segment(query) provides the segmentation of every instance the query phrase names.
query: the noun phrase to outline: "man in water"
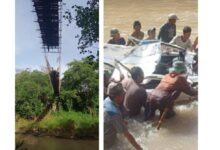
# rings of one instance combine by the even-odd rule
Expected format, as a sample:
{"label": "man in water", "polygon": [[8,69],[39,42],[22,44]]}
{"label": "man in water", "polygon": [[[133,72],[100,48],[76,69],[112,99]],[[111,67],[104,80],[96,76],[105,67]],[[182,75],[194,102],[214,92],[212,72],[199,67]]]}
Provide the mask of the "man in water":
{"label": "man in water", "polygon": [[110,44],[125,45],[126,43],[124,38],[119,36],[121,35],[120,34],[118,29],[114,28],[112,28],[110,32],[110,36],[113,38],[109,40],[108,43]]}
{"label": "man in water", "polygon": [[169,14],[168,17],[168,22],[163,25],[160,29],[158,36],[159,41],[161,38],[161,41],[169,43],[173,38],[175,35],[176,37],[176,20],[178,20],[178,17],[174,14]]}
{"label": "man in water", "polygon": [[119,105],[123,102],[124,93],[125,93],[121,83],[119,83],[111,82],[108,86],[107,92],[108,96],[104,101],[104,148],[110,148],[114,143],[115,142],[117,133],[119,133],[124,134],[124,135],[128,140],[135,148],[135,149],[140,150],[142,149],[139,144],[138,144],[134,138],[129,132],[122,117],[121,113],[119,109]]}
{"label": "man in water", "polygon": [[173,109],[175,99],[176,100],[177,99],[181,92],[183,92],[189,95],[193,96],[197,96],[198,92],[198,91],[189,86],[185,75],[186,71],[186,67],[182,61],[175,61],[173,64],[172,68],[170,69],[170,73],[165,75],[162,79],[159,84],[149,95],[146,106],[145,113],[145,120],[149,120],[154,118],[155,114],[155,112],[158,108],[160,111],[161,116],[165,107],[169,108],[166,118],[170,118],[176,115]]}
{"label": "man in water", "polygon": [[183,29],[183,34],[178,36],[175,36],[170,43],[171,44],[173,44],[181,47],[186,50],[187,49],[191,51],[193,50],[193,46],[191,40],[189,39],[191,35],[191,27],[187,26],[186,25]]}
{"label": "man in water", "polygon": [[133,67],[130,72],[131,72],[131,77],[133,78],[129,78],[122,81],[122,84],[126,92],[124,99],[123,107],[122,111],[124,116],[131,116],[129,117],[135,116],[139,114],[142,106],[145,106],[145,103],[147,98],[147,94],[144,88],[140,85],[142,82],[144,78],[144,74],[143,70],[139,67]]}
{"label": "man in water", "polygon": [[[139,40],[142,40],[144,37],[144,32],[141,31],[141,25],[140,21],[134,21],[133,26],[134,31],[133,32],[131,35],[133,37]],[[135,46],[133,45],[138,44],[134,41],[128,40],[127,45],[130,46]]]}

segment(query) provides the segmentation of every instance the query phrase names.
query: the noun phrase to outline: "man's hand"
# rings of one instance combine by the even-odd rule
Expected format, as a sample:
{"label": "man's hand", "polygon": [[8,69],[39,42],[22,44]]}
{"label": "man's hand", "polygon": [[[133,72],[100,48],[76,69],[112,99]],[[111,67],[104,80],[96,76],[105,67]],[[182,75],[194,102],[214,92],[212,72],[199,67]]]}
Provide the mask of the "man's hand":
{"label": "man's hand", "polygon": [[137,150],[142,150],[141,146],[137,143],[133,136],[128,132],[128,131],[127,129],[124,133],[124,135],[128,140],[135,148]]}

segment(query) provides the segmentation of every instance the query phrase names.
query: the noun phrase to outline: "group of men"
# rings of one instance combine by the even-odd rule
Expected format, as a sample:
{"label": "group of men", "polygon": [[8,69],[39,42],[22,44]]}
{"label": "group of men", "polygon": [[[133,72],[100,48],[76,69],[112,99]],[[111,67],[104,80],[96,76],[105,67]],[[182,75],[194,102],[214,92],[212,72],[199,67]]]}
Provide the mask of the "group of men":
{"label": "group of men", "polygon": [[[196,53],[196,47],[198,43],[198,38],[197,36],[193,45],[190,39],[189,40],[191,33],[192,30],[190,26],[185,26],[183,29],[183,34],[181,35],[176,35],[176,21],[180,19],[174,14],[169,14],[168,17],[168,21],[164,24],[161,27],[158,35],[156,39],[156,29],[155,27],[148,29],[147,33],[148,35],[149,36],[145,39],[148,40],[155,40],[157,39],[162,41],[168,43],[180,46],[181,47],[184,49],[188,49],[191,51],[193,51],[193,49]],[[119,30],[115,28],[112,28],[110,32],[111,39],[107,42],[110,44],[115,44],[122,45],[133,46],[137,44],[138,43],[134,40],[129,39],[126,45],[126,42],[124,38],[120,36]],[[131,37],[132,37],[139,40],[144,40],[144,32],[141,31],[141,25],[140,21],[134,21],[133,26],[134,31],[133,32],[131,35]]]}
{"label": "group of men", "polygon": [[[136,45],[138,41],[132,40],[128,40],[127,45],[125,40],[124,38],[120,36],[119,30],[115,28],[112,28],[110,32],[111,39],[107,42],[110,44],[113,44],[122,45],[132,46]],[[143,40],[144,38],[144,32],[141,31],[141,25],[140,21],[134,21],[133,26],[134,31],[133,32],[130,36],[138,40]],[[156,28],[154,27],[149,29],[148,29],[147,33],[148,35],[147,40],[151,40],[155,39],[156,35]]]}
{"label": "group of men", "polygon": [[[186,73],[187,69],[183,61],[175,60],[170,69],[168,74],[164,75],[159,84],[151,93],[147,93],[141,84],[144,79],[144,74],[143,70],[139,67],[136,66],[130,69],[131,78],[126,79],[122,79],[118,82],[110,80],[105,81],[106,85],[106,97],[104,101],[104,144],[105,148],[111,147],[115,141],[117,133],[122,133],[128,140],[136,149],[142,149],[140,145],[136,141],[134,137],[130,134],[126,126],[127,122],[123,119],[126,117],[132,117],[137,115],[141,113],[141,108],[144,108],[144,121],[153,119],[155,115],[155,112],[158,108],[161,116],[166,107],[168,111],[165,117],[168,118],[175,116],[175,112],[173,108],[175,100],[177,99],[181,92],[185,93],[192,96],[197,96],[198,91],[190,86],[187,82]],[[186,49],[192,50],[194,47],[189,39],[191,32],[191,28],[188,26],[184,27],[182,36],[176,36],[176,26],[175,24],[178,19],[175,14],[170,14],[168,17],[168,22],[162,26],[159,33],[158,38],[165,42],[175,44],[180,46]],[[115,44],[120,44],[124,46],[125,42],[124,38],[121,38],[118,29],[111,29],[111,35],[113,38],[108,43]],[[144,38],[144,33],[140,31],[141,25],[139,21],[135,21],[133,26],[135,31],[131,35],[137,38]],[[148,33],[149,39],[155,38],[155,28],[151,28]],[[114,35],[117,35],[120,42],[114,41]],[[134,42],[130,42],[126,43],[129,45],[135,44]]]}

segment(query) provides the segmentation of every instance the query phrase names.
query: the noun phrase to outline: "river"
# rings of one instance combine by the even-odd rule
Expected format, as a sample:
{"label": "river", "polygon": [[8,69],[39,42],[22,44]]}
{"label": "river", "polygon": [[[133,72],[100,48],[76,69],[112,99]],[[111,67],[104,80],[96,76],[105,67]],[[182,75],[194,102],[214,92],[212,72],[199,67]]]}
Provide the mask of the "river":
{"label": "river", "polygon": [[24,146],[23,144],[22,148],[27,148],[27,150],[89,150],[98,150],[99,147],[98,142],[99,144],[98,140],[78,140],[64,139],[52,137],[48,137],[46,136],[42,137],[38,137],[30,135],[26,135],[16,134],[16,138],[20,140],[24,140]]}
{"label": "river", "polygon": [[[177,35],[182,34],[182,30],[185,25],[189,25],[192,29],[191,40],[194,41],[195,37],[198,36],[198,0],[136,0],[104,0],[104,42],[107,42],[110,38],[110,28],[117,28],[120,30],[121,36],[127,40],[128,36],[132,33],[133,29],[132,25],[135,20],[139,20],[142,24],[142,31],[146,34],[147,29],[151,27],[156,27],[158,35],[160,26],[167,21],[167,17],[169,13],[175,13],[179,18],[176,24],[177,26]],[[176,105],[175,109],[177,114],[174,118],[166,120],[159,131],[149,122],[142,122],[132,119],[128,120],[128,129],[134,136],[138,143],[140,143],[144,150],[198,150],[198,102],[194,101],[187,104],[181,105]],[[124,135],[119,135],[118,140],[113,146],[111,150],[132,150],[133,148],[129,142],[122,136]]]}
{"label": "river", "polygon": [[[182,105],[178,105],[175,107],[176,115],[175,117],[170,119],[164,120],[164,121],[160,129],[161,130],[157,130],[155,125],[151,122],[144,122],[140,121],[142,117],[141,115],[134,119],[128,119],[128,129],[142,147],[145,150],[198,150],[198,102],[194,101],[187,104]],[[132,150],[134,149],[131,145],[123,135],[118,135],[118,139],[111,149],[112,150]]]}
{"label": "river", "polygon": [[145,34],[145,38],[147,35],[147,29],[151,27],[156,27],[156,33],[158,34],[160,26],[167,21],[167,17],[169,13],[175,13],[179,19],[176,24],[177,28],[177,35],[182,34],[182,30],[185,25],[189,25],[192,29],[191,39],[193,42],[198,33],[198,0],[105,0],[104,3],[104,41],[107,42],[110,38],[110,28],[117,28],[120,30],[121,36],[127,40],[128,36],[132,33],[133,29],[133,24],[134,20],[139,20],[142,25],[142,30]]}

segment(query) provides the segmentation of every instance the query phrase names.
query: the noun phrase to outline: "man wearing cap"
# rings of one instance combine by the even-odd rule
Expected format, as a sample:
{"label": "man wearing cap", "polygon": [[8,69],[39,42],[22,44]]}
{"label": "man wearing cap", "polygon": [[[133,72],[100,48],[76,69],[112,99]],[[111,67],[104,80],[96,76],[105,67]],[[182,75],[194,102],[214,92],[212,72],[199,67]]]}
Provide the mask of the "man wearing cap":
{"label": "man wearing cap", "polygon": [[125,93],[121,83],[119,83],[111,82],[108,86],[107,92],[108,96],[104,101],[104,145],[105,149],[108,148],[110,148],[114,143],[115,142],[117,133],[122,133],[128,140],[137,150],[141,150],[142,149],[139,144],[138,144],[134,138],[129,132],[122,117],[121,113],[119,109],[119,105],[123,102],[124,93]]}
{"label": "man wearing cap", "polygon": [[122,81],[122,84],[126,92],[124,99],[123,106],[123,116],[128,116],[130,117],[135,116],[139,114],[142,106],[143,106],[144,108],[147,97],[147,94],[144,88],[140,85],[142,82],[144,78],[144,74],[143,70],[139,67],[135,67],[132,67],[130,72],[132,78],[129,78]]}
{"label": "man wearing cap", "polygon": [[165,75],[162,79],[159,84],[149,95],[146,106],[145,113],[145,120],[153,119],[156,110],[159,109],[160,111],[161,116],[163,111],[168,106],[169,110],[165,118],[169,118],[174,116],[175,114],[173,107],[175,99],[177,99],[181,92],[183,92],[187,94],[192,96],[196,96],[199,92],[188,85],[187,80],[185,75],[184,75],[187,69],[182,61],[175,61],[173,64],[172,68],[170,69],[170,73]]}
{"label": "man wearing cap", "polygon": [[[144,37],[144,32],[141,31],[141,25],[140,21],[134,21],[133,26],[134,31],[133,32],[131,35],[133,37],[139,40],[142,40]],[[127,45],[130,46],[135,46],[133,45],[137,44],[137,42],[129,40],[128,39]]]}
{"label": "man wearing cap", "polygon": [[178,20],[178,17],[174,14],[169,14],[168,17],[168,22],[163,25],[160,29],[160,31],[158,35],[158,39],[160,40],[161,38],[161,41],[169,43],[173,38],[175,35],[176,37],[176,20]]}
{"label": "man wearing cap", "polygon": [[183,35],[176,36],[171,40],[170,44],[173,44],[181,47],[186,50],[187,49],[191,51],[193,50],[193,48],[191,40],[189,39],[191,34],[191,27],[187,26],[186,25],[183,29]]}
{"label": "man wearing cap", "polygon": [[156,38],[155,39],[156,35],[156,28],[154,27],[149,29],[148,29],[147,33],[148,35],[147,40],[155,40]]}
{"label": "man wearing cap", "polygon": [[119,36],[121,35],[120,34],[118,29],[112,28],[110,32],[110,36],[113,38],[109,40],[108,43],[110,44],[125,45],[126,43],[124,38]]}

